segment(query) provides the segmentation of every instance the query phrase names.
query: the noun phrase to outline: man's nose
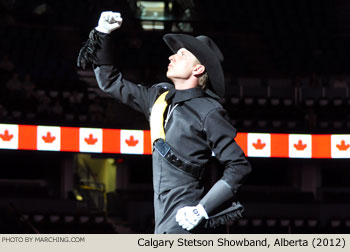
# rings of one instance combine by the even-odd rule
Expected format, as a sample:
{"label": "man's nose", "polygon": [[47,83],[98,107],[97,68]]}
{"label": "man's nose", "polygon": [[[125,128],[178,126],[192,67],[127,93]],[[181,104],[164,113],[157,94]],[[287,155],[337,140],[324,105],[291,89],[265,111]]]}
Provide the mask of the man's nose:
{"label": "man's nose", "polygon": [[170,56],[169,59],[172,63],[173,62],[175,61],[175,55],[174,54]]}

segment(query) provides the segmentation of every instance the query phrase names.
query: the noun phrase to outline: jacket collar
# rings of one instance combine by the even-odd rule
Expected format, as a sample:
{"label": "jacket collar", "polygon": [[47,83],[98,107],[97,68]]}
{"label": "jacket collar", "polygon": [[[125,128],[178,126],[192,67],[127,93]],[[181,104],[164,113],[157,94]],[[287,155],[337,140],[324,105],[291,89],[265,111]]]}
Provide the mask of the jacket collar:
{"label": "jacket collar", "polygon": [[171,99],[172,99],[172,104],[180,103],[191,99],[205,96],[205,94],[201,88],[200,87],[196,87],[194,88],[182,90],[178,90],[174,89],[170,90],[166,97],[167,102],[168,101]]}

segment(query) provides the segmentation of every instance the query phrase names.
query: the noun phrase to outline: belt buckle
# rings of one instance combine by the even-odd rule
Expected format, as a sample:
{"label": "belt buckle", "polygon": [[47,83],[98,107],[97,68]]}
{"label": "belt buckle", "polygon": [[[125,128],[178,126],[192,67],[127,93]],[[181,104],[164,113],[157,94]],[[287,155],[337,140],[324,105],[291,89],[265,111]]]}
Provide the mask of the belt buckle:
{"label": "belt buckle", "polygon": [[159,139],[155,142],[154,146],[155,148],[162,157],[165,157],[168,153],[170,151],[170,147],[166,142],[165,143],[163,139]]}

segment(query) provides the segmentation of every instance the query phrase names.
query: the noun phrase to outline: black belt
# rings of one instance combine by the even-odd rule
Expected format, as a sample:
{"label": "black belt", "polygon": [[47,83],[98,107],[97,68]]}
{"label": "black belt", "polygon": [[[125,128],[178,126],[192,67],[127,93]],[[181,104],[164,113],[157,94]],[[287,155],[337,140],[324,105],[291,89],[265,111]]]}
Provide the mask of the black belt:
{"label": "black belt", "polygon": [[173,165],[177,168],[178,168],[188,173],[193,177],[198,179],[201,177],[203,169],[200,167],[193,166],[192,164],[187,163],[176,156],[176,154],[172,151],[170,146],[162,139],[158,139],[154,142],[154,146],[158,153],[167,160]]}

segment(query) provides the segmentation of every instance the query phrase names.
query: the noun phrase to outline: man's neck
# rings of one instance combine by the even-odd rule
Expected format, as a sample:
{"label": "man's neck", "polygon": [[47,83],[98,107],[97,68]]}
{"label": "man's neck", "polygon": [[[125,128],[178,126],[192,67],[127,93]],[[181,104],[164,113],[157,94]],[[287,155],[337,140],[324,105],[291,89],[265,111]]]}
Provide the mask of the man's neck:
{"label": "man's neck", "polygon": [[195,79],[190,78],[192,79],[180,80],[172,80],[174,84],[176,90],[184,90],[194,88],[198,86],[198,81],[199,80]]}

